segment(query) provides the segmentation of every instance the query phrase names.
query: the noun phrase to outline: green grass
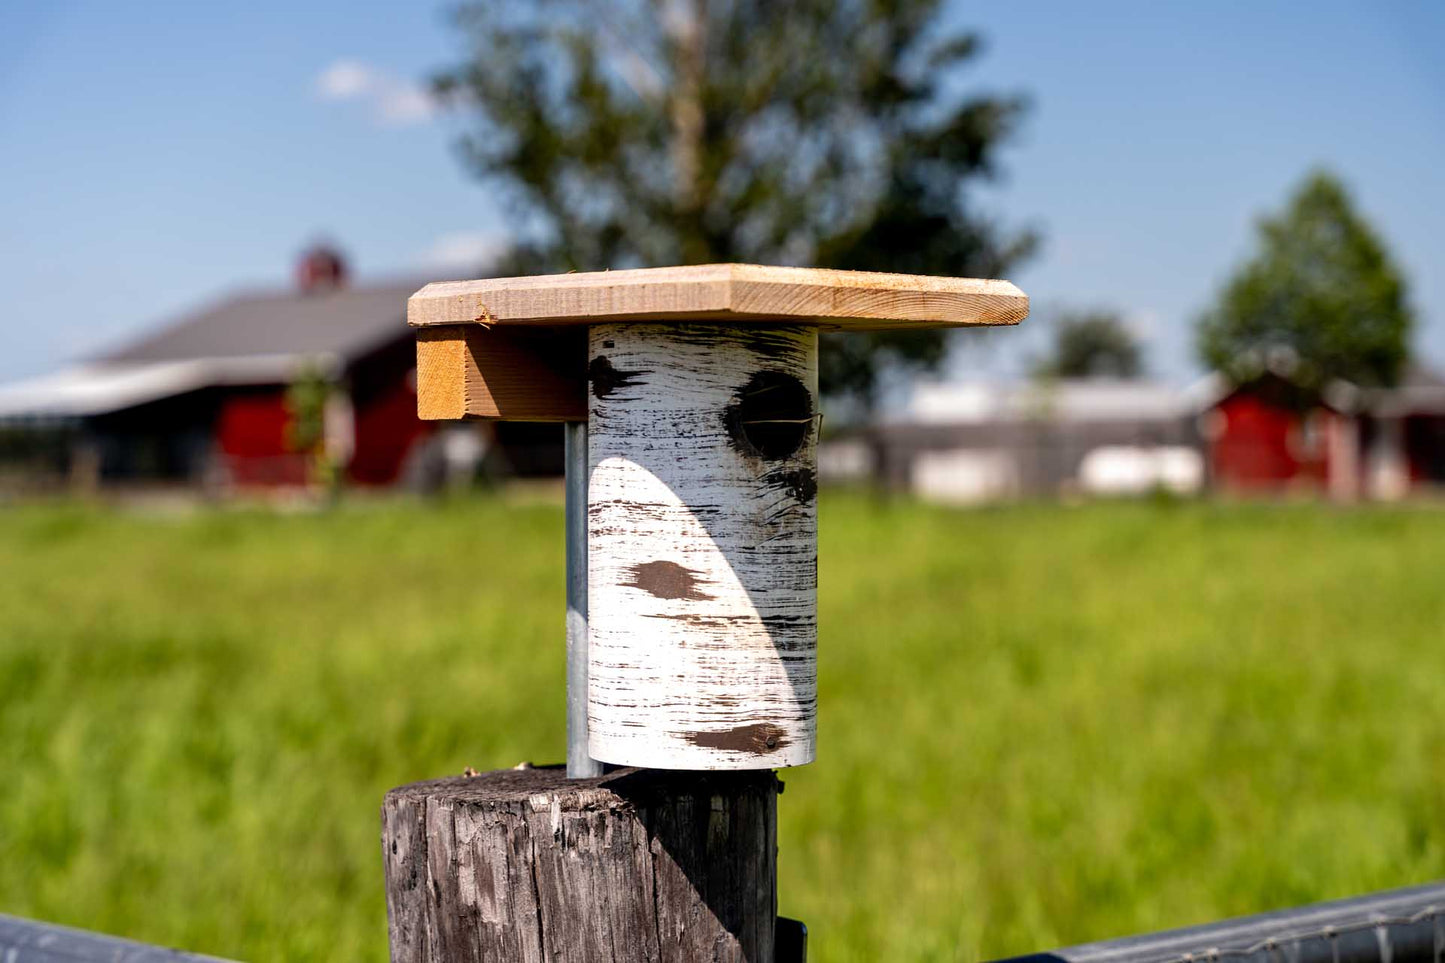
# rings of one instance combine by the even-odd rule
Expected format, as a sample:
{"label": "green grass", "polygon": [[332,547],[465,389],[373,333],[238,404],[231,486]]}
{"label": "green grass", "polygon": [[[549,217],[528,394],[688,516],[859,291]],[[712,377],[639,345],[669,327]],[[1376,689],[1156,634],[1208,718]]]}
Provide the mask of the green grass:
{"label": "green grass", "polygon": [[[822,504],[819,762],[783,775],[780,909],[809,923],[814,960],[976,960],[1445,877],[1445,512],[1130,504],[951,512],[833,495]],[[376,811],[386,788],[420,778],[562,755],[561,509],[477,500],[429,508],[394,502],[301,516],[230,511],[164,519],[50,507],[0,511],[0,910],[250,960],[384,960],[386,940]]]}

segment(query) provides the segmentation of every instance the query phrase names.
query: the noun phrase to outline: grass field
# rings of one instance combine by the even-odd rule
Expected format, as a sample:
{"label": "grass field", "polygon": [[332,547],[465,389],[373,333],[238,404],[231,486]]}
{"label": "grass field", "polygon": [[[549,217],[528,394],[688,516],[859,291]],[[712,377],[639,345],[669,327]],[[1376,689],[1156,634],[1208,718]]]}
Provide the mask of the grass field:
{"label": "grass field", "polygon": [[[780,910],[809,923],[814,961],[980,959],[1445,877],[1445,512],[1129,504],[953,512],[833,495],[821,504],[820,761],[783,774]],[[0,511],[0,910],[248,960],[384,960],[386,938],[376,811],[387,787],[419,778],[562,756],[561,507],[480,499],[439,506],[361,505],[309,516],[217,511],[167,519],[52,507]]]}

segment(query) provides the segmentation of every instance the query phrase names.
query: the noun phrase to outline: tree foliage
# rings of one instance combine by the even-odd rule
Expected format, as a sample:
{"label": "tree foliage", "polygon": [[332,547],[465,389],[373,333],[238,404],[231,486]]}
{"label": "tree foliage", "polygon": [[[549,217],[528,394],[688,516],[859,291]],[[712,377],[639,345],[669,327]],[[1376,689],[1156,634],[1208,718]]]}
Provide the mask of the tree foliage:
{"label": "tree foliage", "polygon": [[1394,385],[1408,356],[1408,342],[1413,323],[1404,282],[1377,235],[1355,211],[1345,187],[1328,172],[1316,171],[1304,180],[1281,215],[1260,219],[1258,252],[1224,287],[1215,306],[1199,319],[1196,344],[1201,361],[1240,382],[1251,380],[1280,359],[1292,366],[1291,379],[1304,388],[1318,391],[1335,378],[1367,387]]}
{"label": "tree foliage", "polygon": [[[1033,234],[1007,231],[975,212],[964,191],[969,182],[996,173],[998,148],[1017,127],[1025,107],[1020,97],[960,94],[959,77],[980,48],[976,35],[952,31],[940,19],[940,0],[613,0],[545,0],[526,6],[498,0],[477,0],[456,11],[471,50],[466,61],[436,77],[436,89],[446,100],[475,114],[475,126],[459,146],[469,168],[505,192],[521,240],[500,270],[523,273],[735,261],[986,277],[999,276],[1032,249]],[[821,370],[825,390],[869,399],[886,361],[935,365],[945,349],[941,333],[918,332],[886,336],[850,335],[825,337]]]}
{"label": "tree foliage", "polygon": [[1050,353],[1035,366],[1035,375],[1050,378],[1138,377],[1143,371],[1142,351],[1137,339],[1117,314],[1105,310],[1064,315],[1055,325]]}

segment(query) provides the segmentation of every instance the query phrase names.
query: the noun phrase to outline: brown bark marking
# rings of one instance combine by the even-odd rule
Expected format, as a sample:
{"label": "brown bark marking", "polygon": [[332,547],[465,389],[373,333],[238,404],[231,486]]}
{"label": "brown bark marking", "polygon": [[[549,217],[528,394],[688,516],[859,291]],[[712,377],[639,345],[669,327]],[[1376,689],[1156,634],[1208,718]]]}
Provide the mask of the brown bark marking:
{"label": "brown bark marking", "polygon": [[756,723],[719,731],[701,731],[687,734],[687,741],[704,748],[755,753],[765,753],[778,750],[789,744],[785,731],[781,727],[768,723]]}
{"label": "brown bark marking", "polygon": [[699,590],[700,581],[697,572],[670,561],[658,560],[632,566],[630,570],[631,580],[623,585],[641,589],[659,598],[667,599],[708,600],[714,597]]}
{"label": "brown bark marking", "polygon": [[632,370],[623,370],[615,368],[605,356],[599,356],[592,359],[588,367],[588,376],[592,393],[597,399],[606,398],[618,389],[636,386],[641,383],[640,377],[649,372]]}

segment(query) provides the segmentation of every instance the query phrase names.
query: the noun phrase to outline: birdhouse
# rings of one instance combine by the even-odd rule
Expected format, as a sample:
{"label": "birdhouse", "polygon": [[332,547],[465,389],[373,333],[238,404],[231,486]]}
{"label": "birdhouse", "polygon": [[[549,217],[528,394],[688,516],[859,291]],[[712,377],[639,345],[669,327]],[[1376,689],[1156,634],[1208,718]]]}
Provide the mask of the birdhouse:
{"label": "birdhouse", "polygon": [[422,418],[586,422],[586,747],[593,759],[617,765],[686,770],[770,769],[812,762],[816,746],[818,332],[1016,324],[1027,314],[1027,298],[1009,282],[727,264],[429,284],[410,299],[408,318],[418,329],[418,409]]}

